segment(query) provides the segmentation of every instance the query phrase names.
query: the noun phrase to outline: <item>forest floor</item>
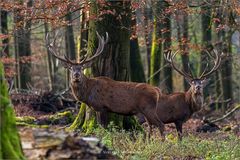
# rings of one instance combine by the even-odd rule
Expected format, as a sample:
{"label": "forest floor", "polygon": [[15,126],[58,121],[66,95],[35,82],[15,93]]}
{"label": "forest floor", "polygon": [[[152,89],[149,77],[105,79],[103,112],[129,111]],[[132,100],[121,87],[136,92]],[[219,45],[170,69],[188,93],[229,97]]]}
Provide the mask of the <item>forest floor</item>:
{"label": "forest floor", "polygon": [[[238,125],[236,129],[236,124],[240,122],[233,118],[229,118],[218,123],[219,130],[212,132],[202,133],[204,132],[196,132],[197,128],[204,125],[202,120],[196,118],[188,120],[183,127],[183,141],[178,141],[176,134],[175,126],[171,124],[166,125],[166,139],[163,143],[159,135],[159,133],[155,128],[154,133],[150,139],[145,139],[143,133],[138,131],[125,131],[112,126],[107,129],[100,127],[96,128],[91,134],[86,135],[80,131],[76,132],[66,132],[65,129],[71,124],[72,120],[64,119],[60,121],[46,121],[45,119],[59,111],[49,112],[41,111],[41,108],[34,108],[30,105],[22,104],[15,104],[14,107],[17,117],[30,116],[40,121],[45,125],[29,125],[18,123],[18,126],[24,152],[27,159],[77,159],[75,158],[84,159],[114,159],[118,158],[125,159],[203,159],[240,159],[240,130]],[[77,113],[77,109],[70,108],[71,113]],[[143,124],[146,131],[147,129],[147,125]]]}

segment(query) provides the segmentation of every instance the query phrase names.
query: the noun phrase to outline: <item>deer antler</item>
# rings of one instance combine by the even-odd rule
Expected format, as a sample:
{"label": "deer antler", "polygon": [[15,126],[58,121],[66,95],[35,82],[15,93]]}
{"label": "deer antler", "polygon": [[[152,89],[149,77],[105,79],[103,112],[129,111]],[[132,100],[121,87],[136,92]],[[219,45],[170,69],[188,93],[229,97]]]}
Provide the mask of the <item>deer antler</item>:
{"label": "deer antler", "polygon": [[69,65],[69,64],[72,65],[82,65],[88,63],[92,61],[101,54],[104,48],[104,46],[108,41],[108,34],[106,31],[106,39],[103,38],[105,37],[101,37],[98,33],[99,32],[96,32],[98,39],[98,47],[95,53],[92,57],[85,56],[79,63],[71,61],[65,54],[64,57],[59,56],[59,55],[55,49],[56,48],[55,45],[56,37],[58,36],[55,36],[53,42],[49,43],[49,34],[47,34],[46,38],[47,46],[51,54],[56,58],[64,62]]}
{"label": "deer antler", "polygon": [[101,54],[104,48],[104,46],[108,41],[108,34],[106,31],[106,39],[103,38],[105,37],[101,37],[98,33],[99,32],[96,32],[98,39],[98,47],[95,53],[92,57],[88,58],[88,56],[84,57],[83,60],[78,64],[84,64],[88,63],[92,61]]}
{"label": "deer antler", "polygon": [[67,64],[69,64],[74,65],[75,63],[65,56],[65,58],[58,56],[59,55],[55,49],[56,48],[55,45],[57,34],[58,36],[58,31],[56,35],[56,36],[55,36],[53,41],[50,43],[49,42],[49,33],[47,33],[46,38],[46,40],[47,46],[51,54],[56,58],[66,63]]}
{"label": "deer antler", "polygon": [[180,74],[189,79],[193,79],[192,75],[190,75],[190,74],[178,69],[177,65],[176,67],[173,61],[174,58],[179,51],[177,51],[173,54],[172,55],[172,51],[170,51],[165,54],[164,55],[165,58],[168,63],[170,63],[173,68]]}
{"label": "deer antler", "polygon": [[216,59],[214,62],[214,66],[213,67],[209,72],[205,73],[207,69],[208,65],[208,63],[207,63],[205,68],[200,77],[198,78],[201,79],[206,78],[208,76],[218,69],[221,63],[221,57],[217,52],[215,49],[213,51],[215,55]]}

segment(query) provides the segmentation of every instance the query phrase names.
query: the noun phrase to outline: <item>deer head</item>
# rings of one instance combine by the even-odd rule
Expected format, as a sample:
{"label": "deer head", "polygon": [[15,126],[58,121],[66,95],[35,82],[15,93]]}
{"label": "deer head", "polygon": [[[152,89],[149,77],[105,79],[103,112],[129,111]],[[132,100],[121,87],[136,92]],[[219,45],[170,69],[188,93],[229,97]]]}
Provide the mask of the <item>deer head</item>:
{"label": "deer head", "polygon": [[81,82],[85,76],[84,77],[83,70],[86,68],[90,67],[93,61],[99,56],[100,56],[104,48],[104,46],[108,41],[108,34],[106,31],[106,39],[98,34],[98,32],[96,32],[98,39],[98,47],[96,51],[90,58],[88,54],[87,54],[79,61],[81,62],[75,62],[71,60],[65,55],[64,56],[64,57],[59,56],[59,55],[56,50],[55,43],[57,35],[54,39],[53,42],[49,43],[49,38],[47,33],[47,37],[46,35],[47,46],[49,50],[52,55],[63,63],[65,68],[69,69],[71,74],[71,81],[76,82]]}
{"label": "deer head", "polygon": [[[190,85],[190,90],[194,99],[198,96],[203,97],[203,89],[205,86],[207,81],[207,77],[219,68],[221,62],[221,58],[219,54],[218,54],[216,50],[213,50],[213,51],[215,55],[214,65],[207,73],[208,63],[207,64],[204,70],[199,77],[194,77],[192,73],[188,73],[184,71],[179,69],[174,63],[173,60],[176,55],[178,52],[178,51],[173,54],[172,53],[171,51],[170,51],[164,55],[167,62],[171,64],[171,65],[174,69],[175,70],[180,74],[184,76],[187,81]],[[190,66],[188,63],[189,69],[191,72]]]}

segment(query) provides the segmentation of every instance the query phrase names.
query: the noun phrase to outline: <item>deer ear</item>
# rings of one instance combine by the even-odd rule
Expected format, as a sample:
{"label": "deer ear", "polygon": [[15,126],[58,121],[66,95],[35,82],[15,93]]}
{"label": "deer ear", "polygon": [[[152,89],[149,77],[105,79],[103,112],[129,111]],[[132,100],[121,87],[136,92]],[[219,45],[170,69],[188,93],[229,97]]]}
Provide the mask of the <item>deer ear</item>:
{"label": "deer ear", "polygon": [[204,87],[209,83],[209,79],[204,78],[204,79],[201,80],[201,85],[202,83]]}
{"label": "deer ear", "polygon": [[63,67],[70,70],[71,69],[71,65],[67,63],[63,62],[62,63]]}
{"label": "deer ear", "polygon": [[89,62],[83,65],[83,69],[90,68],[92,64],[92,62]]}

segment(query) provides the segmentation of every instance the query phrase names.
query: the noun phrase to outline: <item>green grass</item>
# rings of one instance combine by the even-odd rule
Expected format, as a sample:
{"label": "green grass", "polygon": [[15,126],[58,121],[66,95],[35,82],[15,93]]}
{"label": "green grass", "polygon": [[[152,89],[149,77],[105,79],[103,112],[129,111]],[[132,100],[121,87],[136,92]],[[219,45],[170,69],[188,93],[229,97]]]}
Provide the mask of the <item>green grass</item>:
{"label": "green grass", "polygon": [[149,140],[145,140],[142,133],[125,132],[125,131],[112,128],[111,131],[101,128],[99,128],[94,131],[97,137],[101,139],[102,143],[104,144],[112,150],[114,154],[118,155],[120,158],[125,159],[141,160],[150,159],[174,159],[195,158],[204,159],[225,160],[232,159],[230,160],[240,159],[240,142],[239,138],[230,133],[221,132],[217,133],[212,133],[204,134],[204,137],[197,135],[192,135],[184,136],[183,141],[178,141],[176,137],[171,134],[168,134],[165,141],[163,143],[159,138],[154,136]]}

